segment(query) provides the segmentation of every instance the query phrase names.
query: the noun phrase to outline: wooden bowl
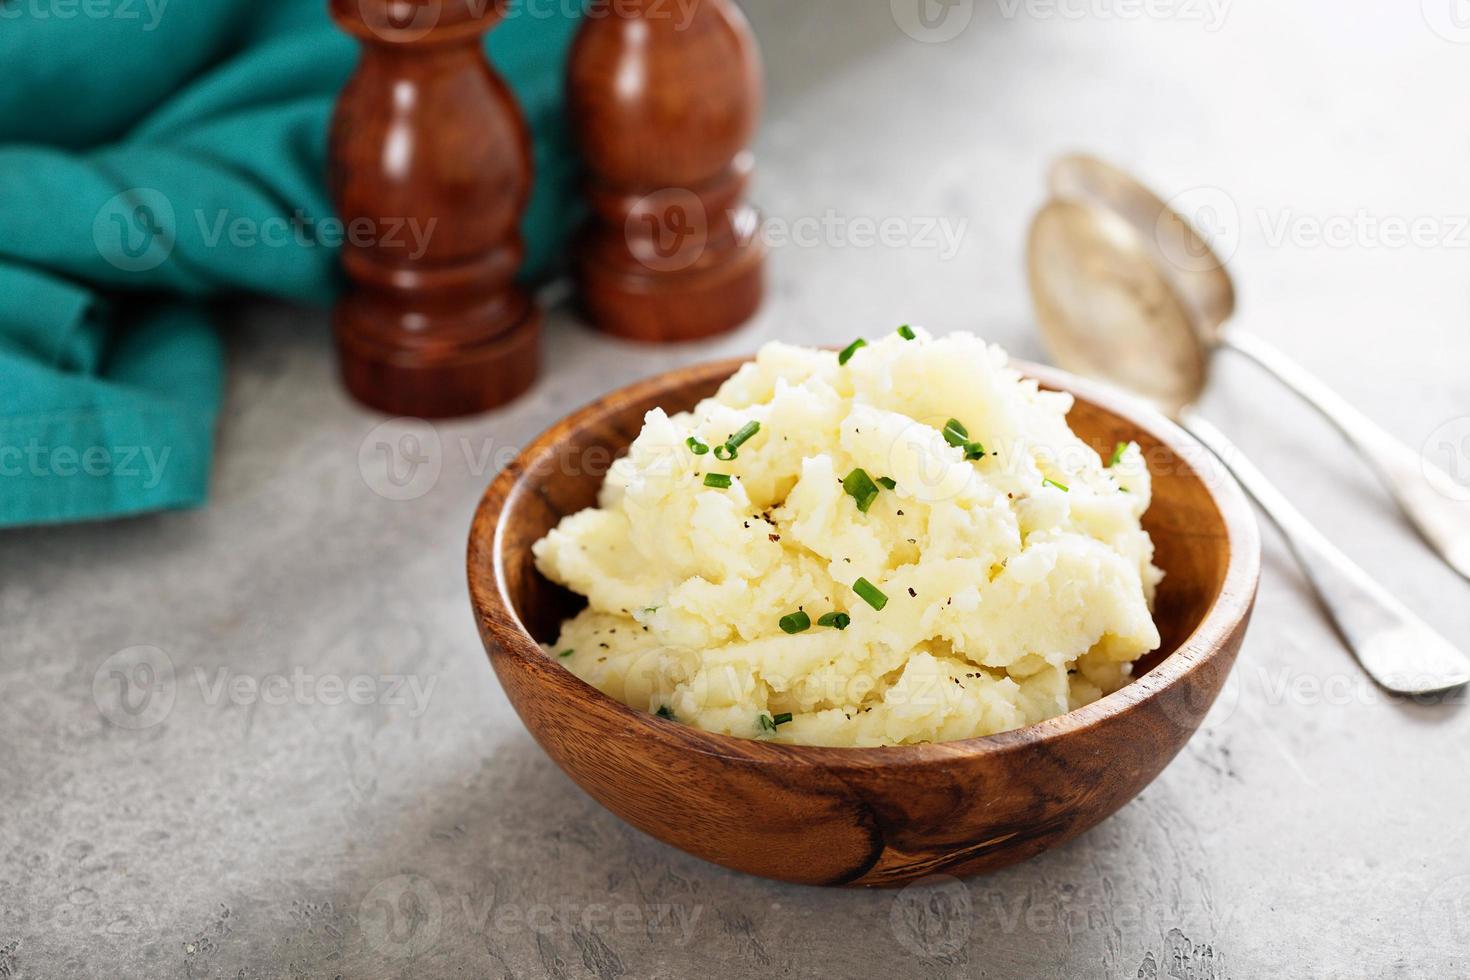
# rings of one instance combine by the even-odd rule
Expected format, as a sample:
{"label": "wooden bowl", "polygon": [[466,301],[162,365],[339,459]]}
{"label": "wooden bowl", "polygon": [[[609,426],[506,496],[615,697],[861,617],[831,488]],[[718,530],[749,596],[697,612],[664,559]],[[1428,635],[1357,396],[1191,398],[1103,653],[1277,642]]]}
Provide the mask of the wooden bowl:
{"label": "wooden bowl", "polygon": [[653,406],[680,412],[713,393],[741,362],[727,361],[683,369],[620,390],[570,416],[532,443],[488,488],[472,524],[467,562],[471,598],[483,641],[501,683],[526,726],[550,757],[596,800],[639,829],[675,847],[728,868],[789,882],[828,885],[893,885],[936,873],[966,875],[997,869],[1067,841],[1113,814],[1153,780],[1190,737],[1223,686],[1242,641],[1254,602],[1260,562],[1258,526],[1240,491],[1197,443],[1161,416],[1114,391],[1046,367],[1018,364],[1027,375],[1078,398],[1068,421],[1081,437],[1108,454],[1117,441],[1138,440],[1154,475],[1154,501],[1143,523],[1156,542],[1156,563],[1167,572],[1155,608],[1164,646],[1137,666],[1138,677],[1120,691],[1069,714],[1018,730],[963,741],[879,748],[836,748],[783,745],[707,733],[630,708],[586,684],[543,653],[536,640],[554,642],[560,623],[584,601],[543,578],[535,568],[530,547],[565,516],[593,505],[608,464],[626,450]]}

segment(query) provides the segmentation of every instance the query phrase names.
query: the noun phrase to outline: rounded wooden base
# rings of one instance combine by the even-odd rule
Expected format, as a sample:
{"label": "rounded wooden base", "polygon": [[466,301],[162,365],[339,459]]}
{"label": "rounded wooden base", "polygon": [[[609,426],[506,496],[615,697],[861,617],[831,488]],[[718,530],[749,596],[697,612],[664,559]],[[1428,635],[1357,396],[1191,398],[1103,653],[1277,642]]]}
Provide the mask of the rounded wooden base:
{"label": "rounded wooden base", "polygon": [[540,368],[542,312],[524,295],[516,293],[514,317],[507,328],[504,311],[439,321],[425,329],[422,315],[406,313],[385,318],[382,311],[356,294],[341,300],[334,312],[334,331],[344,386],[363,405],[393,415],[433,419],[470,415],[500,407],[522,394],[534,383]]}
{"label": "rounded wooden base", "polygon": [[653,343],[693,341],[731,331],[752,318],[764,300],[766,248],[758,235],[722,250],[711,250],[690,268],[667,271],[651,268],[635,259],[621,245],[616,251],[591,240],[599,233],[593,229],[577,250],[576,275],[582,312],[595,329],[621,338]]}

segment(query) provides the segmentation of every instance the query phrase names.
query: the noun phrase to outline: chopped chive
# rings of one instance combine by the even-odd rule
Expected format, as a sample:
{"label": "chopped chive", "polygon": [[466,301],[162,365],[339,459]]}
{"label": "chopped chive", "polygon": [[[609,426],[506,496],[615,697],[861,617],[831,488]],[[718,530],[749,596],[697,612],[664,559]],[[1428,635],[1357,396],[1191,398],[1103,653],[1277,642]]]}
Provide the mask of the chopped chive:
{"label": "chopped chive", "polygon": [[1109,460],[1106,464],[1107,468],[1112,468],[1120,463],[1130,444],[1125,442],[1119,442],[1116,445]]}
{"label": "chopped chive", "polygon": [[867,342],[863,339],[859,338],[843,350],[838,356],[839,366],[845,366],[854,354],[860,349],[867,346]]}
{"label": "chopped chive", "polygon": [[1068,486],[1049,478],[1047,478],[1043,480],[1043,485],[1050,485],[1064,492],[1070,492]]}
{"label": "chopped chive", "polygon": [[798,612],[782,617],[779,622],[780,627],[785,633],[794,635],[805,631],[811,627],[811,621],[808,615],[803,611]]}
{"label": "chopped chive", "polygon": [[968,440],[969,436],[967,428],[958,420],[951,418],[946,423],[943,430],[944,438],[949,445],[962,448]]}
{"label": "chopped chive", "polygon": [[916,339],[916,335],[912,328],[907,324],[900,326],[897,332],[899,336],[906,340],[912,341],[912,340]]}
{"label": "chopped chive", "polygon": [[567,649],[558,654],[559,658],[563,659],[567,658],[571,656],[575,653],[575,649]]}
{"label": "chopped chive", "polygon": [[853,591],[875,610],[881,611],[886,605],[889,598],[865,578],[859,578],[853,586]]}
{"label": "chopped chive", "polygon": [[710,473],[705,475],[703,483],[707,487],[718,489],[729,489],[732,485],[732,477],[726,474]]}
{"label": "chopped chive", "polygon": [[750,421],[735,433],[721,446],[715,446],[714,451],[716,458],[722,461],[730,461],[738,458],[738,448],[759,432],[761,427],[758,422]]}
{"label": "chopped chive", "polygon": [[942,432],[945,441],[951,446],[963,449],[967,460],[977,460],[982,458],[987,454],[984,445],[977,441],[970,441],[968,429],[956,419],[949,419]]}
{"label": "chopped chive", "polygon": [[864,470],[860,468],[856,468],[843,479],[843,487],[845,492],[854,499],[860,512],[866,513],[879,495],[879,488]]}
{"label": "chopped chive", "polygon": [[879,477],[877,483],[882,487],[891,491],[896,489],[896,481],[888,477]]}
{"label": "chopped chive", "polygon": [[686,440],[686,444],[691,451],[697,456],[707,455],[710,451],[710,447],[692,436]]}
{"label": "chopped chive", "polygon": [[736,449],[760,432],[761,427],[759,422],[751,421],[747,423],[727,440],[727,445]]}
{"label": "chopped chive", "polygon": [[841,612],[833,612],[822,616],[818,621],[819,626],[840,630],[844,630],[851,624],[851,618],[847,613]]}
{"label": "chopped chive", "polygon": [[758,718],[758,726],[762,731],[773,732],[777,729],[772,717],[768,714],[762,713]]}
{"label": "chopped chive", "polygon": [[672,721],[676,720],[674,713],[670,707],[666,705],[663,705],[657,710],[656,715],[661,718]]}
{"label": "chopped chive", "polygon": [[775,715],[772,719],[773,728],[792,722],[793,716],[790,712]]}

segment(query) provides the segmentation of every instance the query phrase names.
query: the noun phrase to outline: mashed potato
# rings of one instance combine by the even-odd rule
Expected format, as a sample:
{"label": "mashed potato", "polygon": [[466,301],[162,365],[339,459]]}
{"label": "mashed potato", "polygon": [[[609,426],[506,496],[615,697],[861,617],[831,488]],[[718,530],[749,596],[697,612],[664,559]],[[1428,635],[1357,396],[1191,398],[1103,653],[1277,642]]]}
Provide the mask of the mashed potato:
{"label": "mashed potato", "polygon": [[844,355],[771,343],[693,411],[672,417],[654,409],[626,457],[613,465],[597,507],[566,518],[533,549],[541,572],[590,600],[547,651],[577,676],[629,705],[714,732],[802,744],[867,746],[952,740],[1000,732],[1065,713],[1123,685],[1134,661],[1161,642],[1150,612],[1159,572],[1140,520],[1150,500],[1149,475],[1136,446],[1120,446],[1106,462],[1067,427],[1071,396],[1043,391],[1009,367],[1005,353],[966,333],[938,338],[907,329]]}

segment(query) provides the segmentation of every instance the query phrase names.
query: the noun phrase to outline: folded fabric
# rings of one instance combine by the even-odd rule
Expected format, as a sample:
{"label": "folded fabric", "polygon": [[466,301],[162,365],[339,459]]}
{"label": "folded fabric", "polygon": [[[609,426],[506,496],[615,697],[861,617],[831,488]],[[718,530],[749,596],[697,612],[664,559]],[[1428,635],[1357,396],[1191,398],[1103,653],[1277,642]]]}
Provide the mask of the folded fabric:
{"label": "folded fabric", "polygon": [[[327,127],[335,97],[357,60],[359,47],[329,22],[325,0],[113,0],[64,6],[0,0],[0,57],[7,83],[0,87],[0,526],[106,517],[204,502],[222,381],[222,345],[208,321],[206,301],[242,291],[325,305],[340,286],[337,264],[338,228],[325,189]],[[523,228],[527,246],[524,279],[547,272],[576,218],[575,167],[562,116],[563,64],[578,19],[571,9],[555,12],[512,5],[513,14],[489,36],[491,57],[514,91],[534,133],[535,184]]]}

